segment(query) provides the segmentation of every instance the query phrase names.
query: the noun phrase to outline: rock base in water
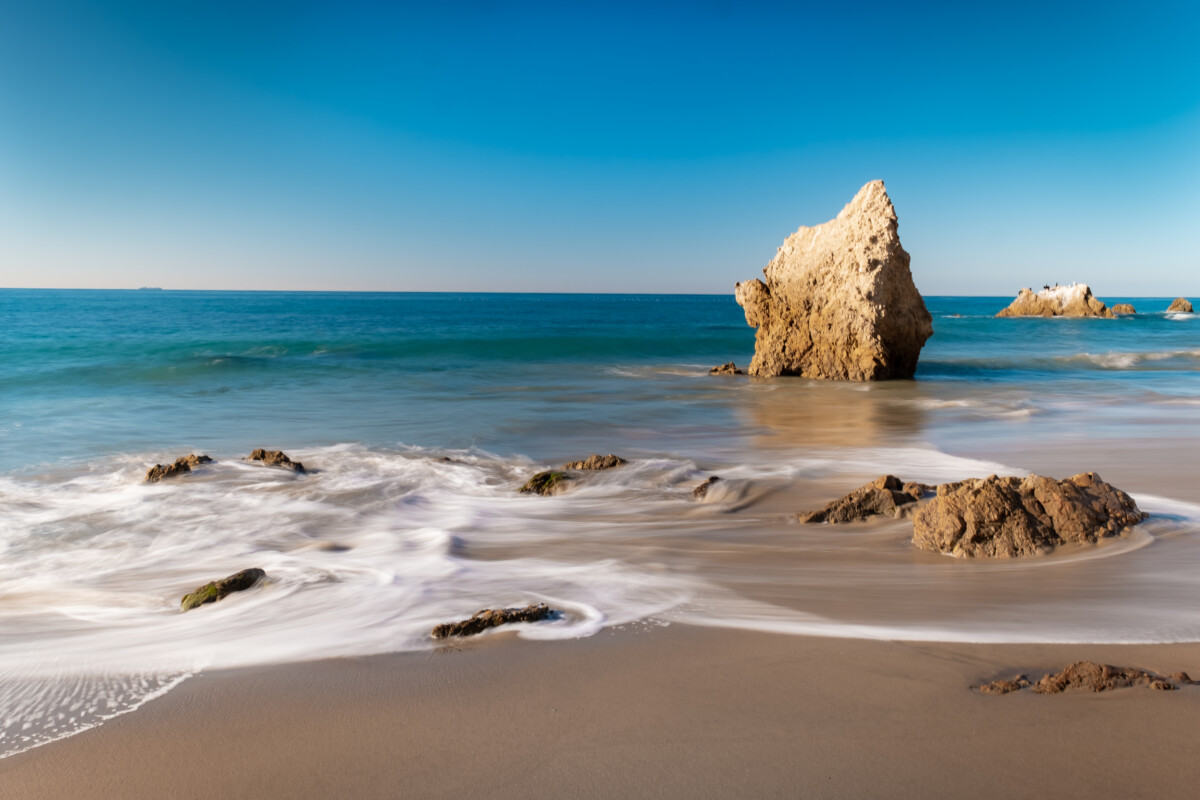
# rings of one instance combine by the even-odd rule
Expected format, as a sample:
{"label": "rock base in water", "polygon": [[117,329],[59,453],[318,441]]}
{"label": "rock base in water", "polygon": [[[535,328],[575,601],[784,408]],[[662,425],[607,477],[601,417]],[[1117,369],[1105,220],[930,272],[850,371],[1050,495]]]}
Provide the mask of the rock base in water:
{"label": "rock base in water", "polygon": [[239,572],[220,580],[208,583],[183,597],[181,601],[181,611],[187,611],[202,605],[219,601],[231,593],[249,589],[266,576],[265,570],[257,568],[251,568]]}
{"label": "rock base in water", "polygon": [[711,486],[720,480],[719,476],[711,476],[693,489],[692,494],[695,499],[703,499],[707,494]]}
{"label": "rock base in water", "polygon": [[912,279],[909,255],[900,244],[896,212],[881,180],[866,184],[832,221],[813,227],[802,227],[789,236],[763,271],[765,280],[744,281],[735,285],[735,299],[744,310],[747,323],[757,329],[755,353],[747,372],[755,376],[797,375],[809,378],[863,381],[913,377],[922,346],[933,332],[930,315]]}
{"label": "rock base in water", "polygon": [[1182,297],[1179,297],[1171,303],[1167,310],[1168,313],[1193,313],[1193,306],[1188,300]]}
{"label": "rock base in water", "polygon": [[624,459],[619,457],[614,454],[603,455],[597,454],[591,454],[584,460],[565,463],[562,469],[567,470],[604,470],[614,468],[626,463]]}
{"label": "rock base in water", "polygon": [[251,461],[258,461],[268,466],[273,466],[285,468],[301,474],[305,473],[306,469],[302,463],[293,461],[282,451],[274,450],[270,451],[259,448],[252,451],[248,458]]}
{"label": "rock base in water", "polygon": [[931,488],[926,485],[912,482],[904,483],[894,476],[886,475],[828,504],[822,510],[797,514],[796,521],[803,523],[814,523],[827,522],[836,524],[861,521],[877,515],[901,516],[904,508],[920,499]]}
{"label": "rock base in water", "polygon": [[1114,314],[1121,315],[1134,315],[1137,313],[1135,308],[1133,305],[1126,303],[1120,303],[1112,306],[1111,310]]}
{"label": "rock base in water", "polygon": [[570,475],[562,471],[547,470],[536,474],[532,477],[519,489],[519,493],[527,493],[545,496],[561,493],[567,488],[566,484],[572,479]]}
{"label": "rock base in water", "polygon": [[170,478],[189,473],[195,468],[203,464],[214,463],[214,460],[206,455],[189,454],[183,457],[177,458],[172,464],[166,465],[158,464],[149,469],[145,478],[146,483],[155,483]]}
{"label": "rock base in water", "polygon": [[493,627],[514,622],[534,622],[549,618],[556,613],[544,603],[530,605],[524,608],[487,609],[479,611],[470,618],[465,620],[438,625],[432,631],[433,638],[440,639],[451,637],[462,637],[475,635]]}
{"label": "rock base in water", "polygon": [[1127,494],[1107,483],[1094,473],[1083,473],[1061,481],[1037,475],[1020,478],[995,476],[939,485],[936,496],[916,512],[912,543],[919,548],[961,557],[1016,557],[1040,554],[1064,543],[1093,543],[1102,538],[1118,535],[1147,517]]}
{"label": "rock base in water", "polygon": [[1090,317],[1113,318],[1113,313],[1103,303],[1093,296],[1090,288],[1085,284],[1074,284],[1067,286],[1047,287],[1035,294],[1030,288],[1022,288],[1017,297],[1008,307],[997,313],[996,317]]}
{"label": "rock base in water", "polygon": [[740,375],[744,374],[743,371],[738,368],[735,363],[731,361],[721,365],[712,367],[708,372],[709,375]]}

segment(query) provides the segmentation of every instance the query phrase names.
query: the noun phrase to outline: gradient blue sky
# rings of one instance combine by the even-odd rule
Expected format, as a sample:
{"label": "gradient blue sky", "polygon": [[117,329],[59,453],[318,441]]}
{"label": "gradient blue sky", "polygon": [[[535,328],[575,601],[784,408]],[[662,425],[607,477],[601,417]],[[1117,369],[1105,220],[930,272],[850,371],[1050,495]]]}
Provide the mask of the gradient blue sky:
{"label": "gradient blue sky", "polygon": [[691,4],[450,3],[34,2],[0,0],[0,286],[394,290],[730,292],[735,281],[756,276],[788,232],[832,218],[866,180],[883,178],[896,205],[917,285],[926,294],[1013,294],[1020,286],[1081,280],[1103,296],[1200,294],[1200,2],[956,4],[955,3]]}

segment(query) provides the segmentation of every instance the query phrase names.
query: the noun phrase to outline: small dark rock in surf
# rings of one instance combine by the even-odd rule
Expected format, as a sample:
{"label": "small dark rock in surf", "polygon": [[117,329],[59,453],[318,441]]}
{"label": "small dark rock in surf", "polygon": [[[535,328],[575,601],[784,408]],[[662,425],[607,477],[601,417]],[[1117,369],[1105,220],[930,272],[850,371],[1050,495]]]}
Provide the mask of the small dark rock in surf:
{"label": "small dark rock in surf", "polygon": [[564,470],[603,470],[615,468],[626,463],[625,459],[619,457],[614,454],[603,455],[597,454],[591,454],[586,459],[567,463],[563,467]]}
{"label": "small dark rock in surf", "polygon": [[470,618],[465,620],[438,625],[432,631],[433,638],[440,639],[454,636],[461,637],[476,635],[487,629],[505,624],[517,622],[534,622],[549,618],[556,613],[545,604],[531,604],[524,608],[487,609],[479,611]]}
{"label": "small dark rock in surf", "polygon": [[536,474],[532,477],[520,488],[519,492],[545,496],[557,494],[565,491],[567,482],[573,479],[566,472],[548,470]]}
{"label": "small dark rock in surf", "polygon": [[219,601],[231,593],[247,590],[266,577],[265,571],[259,568],[251,568],[239,572],[220,580],[211,582],[200,587],[183,597],[181,601],[181,611],[187,611],[202,605]]}
{"label": "small dark rock in surf", "polygon": [[703,482],[694,488],[692,494],[695,499],[703,499],[707,494],[710,487],[716,482],[720,480],[719,476],[710,476]]}
{"label": "small dark rock in surf", "polygon": [[741,375],[745,373],[738,368],[735,363],[731,361],[722,365],[711,367],[708,373],[710,375]]}
{"label": "small dark rock in surf", "polygon": [[259,448],[252,451],[248,458],[251,461],[258,461],[268,466],[276,466],[285,468],[301,474],[305,473],[306,469],[302,463],[293,461],[283,452],[275,450],[270,451]]}
{"label": "small dark rock in surf", "polygon": [[158,464],[150,468],[146,475],[145,482],[153,483],[188,473],[200,465],[214,463],[214,460],[206,455],[189,454],[183,457],[178,458],[171,464],[166,465]]}
{"label": "small dark rock in surf", "polygon": [[823,509],[797,515],[797,521],[803,523],[827,522],[836,524],[860,521],[879,515],[898,517],[903,514],[903,508],[917,501],[930,488],[922,484],[912,482],[904,483],[894,476],[885,475],[828,504]]}

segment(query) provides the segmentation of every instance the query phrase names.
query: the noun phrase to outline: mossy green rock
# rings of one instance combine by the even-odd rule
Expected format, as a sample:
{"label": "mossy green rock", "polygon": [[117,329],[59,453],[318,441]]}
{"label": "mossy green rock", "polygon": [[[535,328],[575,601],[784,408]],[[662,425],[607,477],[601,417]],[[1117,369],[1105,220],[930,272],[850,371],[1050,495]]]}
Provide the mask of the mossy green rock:
{"label": "mossy green rock", "polygon": [[265,571],[259,568],[250,568],[239,572],[220,580],[211,582],[200,587],[183,597],[181,601],[181,611],[187,611],[202,605],[219,601],[231,593],[249,589],[266,576]]}
{"label": "mossy green rock", "polygon": [[530,493],[542,495],[549,495],[556,494],[564,490],[567,481],[571,480],[571,476],[564,472],[551,470],[547,470],[536,474],[523,485],[519,491],[523,493]]}

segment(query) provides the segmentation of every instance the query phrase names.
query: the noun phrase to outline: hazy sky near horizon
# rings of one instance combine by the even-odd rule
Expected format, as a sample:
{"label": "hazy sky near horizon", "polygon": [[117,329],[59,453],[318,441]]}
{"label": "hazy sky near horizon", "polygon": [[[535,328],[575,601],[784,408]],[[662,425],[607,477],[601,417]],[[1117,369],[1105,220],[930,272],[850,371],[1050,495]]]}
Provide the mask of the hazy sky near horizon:
{"label": "hazy sky near horizon", "polygon": [[87,2],[0,0],[0,287],[511,291],[730,292],[735,281],[757,276],[787,233],[832,218],[866,181],[884,178],[897,210],[917,285],[926,294],[1014,294],[1020,286],[1084,280],[1100,295],[1200,295],[1200,6],[1197,2],[928,4],[604,3],[585,8],[571,3]]}

